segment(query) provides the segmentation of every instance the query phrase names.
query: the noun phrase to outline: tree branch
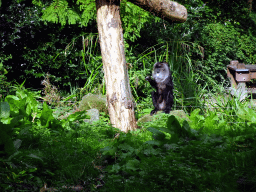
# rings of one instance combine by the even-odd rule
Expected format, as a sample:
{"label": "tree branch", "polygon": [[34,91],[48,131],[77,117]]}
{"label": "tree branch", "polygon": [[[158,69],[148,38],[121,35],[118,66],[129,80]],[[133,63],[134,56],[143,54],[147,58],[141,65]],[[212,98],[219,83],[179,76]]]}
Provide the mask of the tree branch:
{"label": "tree branch", "polygon": [[176,2],[168,0],[127,0],[129,1],[145,10],[146,10],[163,19],[172,23],[173,22],[185,22],[187,18],[187,9],[182,5]]}

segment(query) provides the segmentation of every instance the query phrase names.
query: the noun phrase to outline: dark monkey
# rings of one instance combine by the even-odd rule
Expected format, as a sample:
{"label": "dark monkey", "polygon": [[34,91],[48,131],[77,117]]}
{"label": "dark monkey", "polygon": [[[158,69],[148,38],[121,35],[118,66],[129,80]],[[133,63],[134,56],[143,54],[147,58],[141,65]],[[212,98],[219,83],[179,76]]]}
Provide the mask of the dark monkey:
{"label": "dark monkey", "polygon": [[151,111],[150,115],[154,115],[157,111],[161,110],[167,114],[170,112],[173,104],[173,85],[171,72],[168,63],[162,62],[158,62],[154,64],[153,71],[153,79],[152,81],[151,77],[146,77],[146,80],[149,81],[150,85],[157,90],[155,91],[157,92],[152,92],[152,99],[155,109]]}

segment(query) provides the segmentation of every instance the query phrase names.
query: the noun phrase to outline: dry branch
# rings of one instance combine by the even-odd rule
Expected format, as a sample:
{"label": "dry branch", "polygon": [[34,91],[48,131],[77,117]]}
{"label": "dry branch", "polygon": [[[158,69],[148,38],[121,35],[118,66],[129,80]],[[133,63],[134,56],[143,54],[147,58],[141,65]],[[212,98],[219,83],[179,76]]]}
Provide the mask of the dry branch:
{"label": "dry branch", "polygon": [[173,21],[180,22],[185,22],[187,18],[187,9],[182,5],[176,2],[168,0],[127,0],[129,1],[145,10],[146,10],[163,19],[170,22],[175,22]]}

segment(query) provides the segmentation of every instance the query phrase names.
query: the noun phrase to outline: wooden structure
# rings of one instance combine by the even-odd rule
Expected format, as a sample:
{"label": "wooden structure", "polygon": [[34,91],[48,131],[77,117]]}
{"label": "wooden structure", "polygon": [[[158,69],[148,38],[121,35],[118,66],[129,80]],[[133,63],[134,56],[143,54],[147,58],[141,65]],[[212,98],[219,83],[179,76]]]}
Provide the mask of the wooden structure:
{"label": "wooden structure", "polygon": [[230,93],[233,95],[237,96],[240,100],[240,101],[246,98],[248,94],[252,94],[256,93],[256,85],[253,81],[255,78],[256,80],[256,65],[246,65],[242,63],[240,63],[236,60],[230,61],[230,63],[231,64],[227,65],[227,76],[230,78],[231,82]]}

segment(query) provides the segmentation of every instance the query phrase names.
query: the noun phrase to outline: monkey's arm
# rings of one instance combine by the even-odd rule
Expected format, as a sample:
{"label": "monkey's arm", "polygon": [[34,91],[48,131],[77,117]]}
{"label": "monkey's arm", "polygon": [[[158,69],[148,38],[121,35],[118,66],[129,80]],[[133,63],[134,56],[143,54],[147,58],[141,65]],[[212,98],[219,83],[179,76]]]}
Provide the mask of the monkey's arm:
{"label": "monkey's arm", "polygon": [[166,86],[167,86],[173,89],[173,82],[171,76],[170,79],[169,78],[167,82],[166,80]]}
{"label": "monkey's arm", "polygon": [[148,81],[153,88],[157,89],[157,85],[155,81],[156,80],[152,80],[151,77],[148,76],[144,79],[147,81]]}
{"label": "monkey's arm", "polygon": [[170,82],[165,86],[167,86],[173,89],[173,84],[174,83]]}

